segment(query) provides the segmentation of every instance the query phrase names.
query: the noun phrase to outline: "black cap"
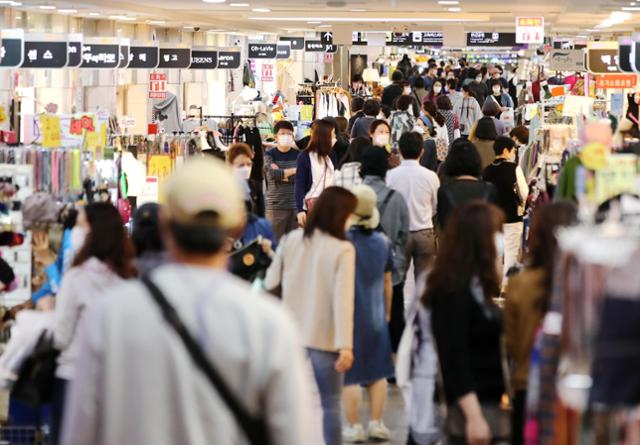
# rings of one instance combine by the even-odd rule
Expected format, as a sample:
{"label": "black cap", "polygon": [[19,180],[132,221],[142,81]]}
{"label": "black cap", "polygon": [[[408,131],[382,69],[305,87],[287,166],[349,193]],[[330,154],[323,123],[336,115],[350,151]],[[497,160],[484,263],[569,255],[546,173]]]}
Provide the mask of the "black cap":
{"label": "black cap", "polygon": [[365,150],[361,157],[361,172],[362,176],[377,176],[384,178],[389,168],[389,153],[383,148],[372,146]]}

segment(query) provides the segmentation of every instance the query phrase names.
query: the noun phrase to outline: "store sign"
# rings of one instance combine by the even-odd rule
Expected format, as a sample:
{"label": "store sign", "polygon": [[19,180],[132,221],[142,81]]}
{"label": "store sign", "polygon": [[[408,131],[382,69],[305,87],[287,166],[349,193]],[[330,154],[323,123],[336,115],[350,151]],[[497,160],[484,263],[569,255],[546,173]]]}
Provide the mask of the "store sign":
{"label": "store sign", "polygon": [[305,49],[305,41],[304,37],[281,37],[278,39],[282,42],[290,42],[292,51],[293,50],[301,50]]}
{"label": "store sign", "polygon": [[584,54],[582,50],[559,50],[555,49],[550,51],[548,61],[550,71],[564,71],[579,72],[585,70],[584,58]]}
{"label": "store sign", "polygon": [[263,64],[262,65],[262,73],[261,78],[262,82],[273,82],[274,80],[274,65],[269,63],[265,63]]}
{"label": "store sign", "polygon": [[288,45],[277,45],[277,53],[276,58],[279,59],[289,59],[291,56],[291,47]]}
{"label": "store sign", "polygon": [[635,88],[637,81],[638,76],[635,74],[606,74],[602,75],[595,75],[596,83],[596,88],[601,89],[624,89]]}
{"label": "store sign", "polygon": [[330,53],[332,54],[337,52],[337,45],[333,44],[326,44],[325,47],[325,51],[326,53]]}
{"label": "store sign", "polygon": [[130,62],[129,53],[130,55],[130,41],[127,39],[122,39],[120,43],[119,64],[118,68],[122,69],[127,68]]}
{"label": "store sign", "polygon": [[332,53],[325,53],[324,56],[324,63],[327,64],[333,64],[334,60],[334,54]]}
{"label": "store sign", "polygon": [[386,33],[386,46],[412,46],[433,45],[435,46],[442,45],[444,40],[444,33],[441,31],[430,31],[428,32],[390,32]]}
{"label": "store sign", "polygon": [[544,44],[544,17],[538,16],[540,17],[516,17],[516,44]]}
{"label": "store sign", "polygon": [[503,47],[512,47],[516,45],[516,37],[515,33],[484,32],[469,32],[467,35],[467,46],[480,46]]}
{"label": "store sign", "polygon": [[53,69],[66,67],[68,58],[68,53],[67,42],[63,40],[62,36],[40,35],[38,36],[27,36],[24,45],[25,56],[21,68],[36,69],[44,69],[49,68]]}
{"label": "store sign", "polygon": [[321,33],[321,41],[326,44],[332,44],[333,42],[333,33],[330,31],[326,31]]}
{"label": "store sign", "polygon": [[191,55],[191,64],[190,69],[215,69],[218,64],[218,52],[214,50],[206,49],[193,49]]}
{"label": "store sign", "polygon": [[167,75],[163,73],[150,73],[149,78],[149,88],[148,97],[151,99],[166,99],[167,79]]}
{"label": "store sign", "polygon": [[590,43],[587,49],[587,67],[588,71],[594,74],[616,74],[621,72],[618,63],[618,43],[614,41],[609,42],[590,42]]}
{"label": "store sign", "polygon": [[241,57],[239,51],[220,51],[218,55],[218,69],[236,69],[240,67]]}
{"label": "store sign", "polygon": [[9,29],[5,30],[0,30],[0,68],[12,68],[20,66],[23,62],[24,48],[23,41],[24,43],[24,34],[22,30],[16,29]]}
{"label": "store sign", "polygon": [[324,44],[320,41],[305,41],[305,52],[326,52],[325,44]]}
{"label": "store sign", "polygon": [[67,63],[67,67],[72,68],[79,67],[82,62],[82,42],[83,38],[82,34],[69,34],[67,45],[68,57]]}
{"label": "store sign", "polygon": [[618,43],[618,63],[619,67],[622,72],[630,73],[634,72],[632,64],[632,51],[634,43],[630,37],[620,37]]}
{"label": "store sign", "polygon": [[160,48],[160,60],[158,68],[165,69],[186,69],[190,67],[191,63],[191,48],[187,47],[175,47],[171,48]]}
{"label": "store sign", "polygon": [[113,69],[119,67],[119,57],[120,55],[118,39],[108,41],[108,39],[89,39],[83,43],[82,50],[82,63],[79,68],[108,69]]}
{"label": "store sign", "polygon": [[367,45],[366,34],[363,32],[353,32],[352,35],[352,45],[357,46],[365,46]]}
{"label": "store sign", "polygon": [[159,198],[159,178],[156,176],[147,176],[141,195],[138,196],[137,201],[137,205],[140,206],[146,203],[157,203]]}
{"label": "store sign", "polygon": [[129,63],[128,68],[141,69],[156,69],[159,64],[159,46],[131,46],[129,54]]}
{"label": "store sign", "polygon": [[249,43],[248,50],[248,59],[275,59],[277,54],[277,44],[272,44]]}

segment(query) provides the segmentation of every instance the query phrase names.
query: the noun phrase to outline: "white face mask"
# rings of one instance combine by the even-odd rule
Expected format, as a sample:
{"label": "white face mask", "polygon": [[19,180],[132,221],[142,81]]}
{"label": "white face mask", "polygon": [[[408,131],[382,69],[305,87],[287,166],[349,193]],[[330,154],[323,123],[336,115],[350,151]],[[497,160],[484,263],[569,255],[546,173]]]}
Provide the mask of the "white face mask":
{"label": "white face mask", "polygon": [[253,169],[249,166],[242,166],[240,167],[236,167],[235,169],[235,173],[239,180],[245,181],[249,179],[251,175],[251,169]]}
{"label": "white face mask", "polygon": [[475,80],[478,84],[479,83],[482,81],[482,76],[477,76]]}
{"label": "white face mask", "polygon": [[385,134],[379,134],[374,136],[373,140],[373,144],[376,146],[381,147],[386,147],[389,143],[389,139],[390,139],[389,135]]}
{"label": "white face mask", "polygon": [[498,94],[501,92],[501,87],[497,85],[492,88],[493,92],[493,93],[497,95]]}
{"label": "white face mask", "polygon": [[442,87],[438,85],[437,85],[433,87],[433,90],[435,94],[439,94],[442,90]]}
{"label": "white face mask", "polygon": [[293,138],[292,136],[287,134],[288,135],[279,135],[277,139],[278,141],[279,146],[284,147],[291,147],[293,144]]}
{"label": "white face mask", "polygon": [[76,253],[80,251],[84,245],[86,240],[87,234],[88,234],[87,230],[81,227],[75,226],[77,227],[72,228],[70,234],[70,241],[72,249]]}
{"label": "white face mask", "polygon": [[404,95],[410,95],[411,93],[411,88],[409,87],[406,88],[405,87],[403,91]]}
{"label": "white face mask", "polygon": [[494,240],[496,251],[497,257],[500,258],[504,256],[504,249],[505,245],[504,240],[504,234],[501,232],[496,232],[494,236]]}
{"label": "white face mask", "polygon": [[510,154],[507,159],[512,162],[515,162],[516,160],[516,150],[513,150]]}

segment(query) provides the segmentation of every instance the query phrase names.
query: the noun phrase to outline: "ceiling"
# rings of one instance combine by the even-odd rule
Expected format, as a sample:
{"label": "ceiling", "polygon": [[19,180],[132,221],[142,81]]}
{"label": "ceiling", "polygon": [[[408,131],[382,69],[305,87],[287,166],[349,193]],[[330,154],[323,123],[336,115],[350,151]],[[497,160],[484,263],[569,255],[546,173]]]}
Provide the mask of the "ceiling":
{"label": "ceiling", "polygon": [[[395,31],[406,30],[441,30],[448,25],[463,23],[466,31],[513,31],[515,17],[526,15],[544,15],[547,35],[596,35],[615,32],[627,34],[640,26],[640,0],[637,4],[638,8],[628,20],[602,30],[594,30],[597,25],[614,11],[637,6],[635,2],[619,0],[460,0],[458,4],[440,5],[437,0],[308,0],[302,2],[292,2],[288,0],[228,0],[224,3],[206,3],[202,0],[119,0],[106,2],[102,0],[82,0],[78,3],[71,0],[15,0],[24,3],[16,10],[23,11],[52,12],[40,10],[41,6],[55,6],[59,11],[70,10],[66,14],[94,19],[120,15],[135,19],[132,23],[148,23],[157,26],[175,27],[196,26],[203,30],[215,30],[276,33],[321,30],[339,26],[360,30]],[[448,8],[460,8],[460,11],[450,12]],[[265,8],[270,11],[253,11],[258,8]],[[235,2],[246,6],[233,6]]]}

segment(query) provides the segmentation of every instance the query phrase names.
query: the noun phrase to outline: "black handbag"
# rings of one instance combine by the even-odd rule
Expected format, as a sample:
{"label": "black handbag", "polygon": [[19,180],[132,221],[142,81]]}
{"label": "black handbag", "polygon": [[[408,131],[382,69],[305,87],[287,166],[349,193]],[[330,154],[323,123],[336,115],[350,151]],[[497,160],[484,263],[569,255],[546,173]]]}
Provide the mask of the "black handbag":
{"label": "black handbag", "polygon": [[263,239],[259,238],[231,253],[230,260],[231,268],[231,272],[235,275],[247,281],[251,282],[258,278],[263,278],[272,261],[268,254],[263,251],[261,243]]}
{"label": "black handbag", "polygon": [[31,354],[23,363],[18,374],[18,379],[13,386],[11,393],[11,398],[20,401],[29,406],[36,408],[40,406],[51,402],[53,397],[53,389],[57,364],[57,360],[59,353],[54,346],[53,334],[45,329],[40,336]]}
{"label": "black handbag", "polygon": [[192,359],[194,363],[206,377],[233,414],[236,420],[244,432],[251,445],[272,445],[267,426],[264,417],[254,416],[245,408],[231,391],[198,344],[193,338],[186,327],[182,322],[176,310],[168,301],[160,289],[147,277],[143,277],[142,282],[160,308],[166,321],[177,333]]}

